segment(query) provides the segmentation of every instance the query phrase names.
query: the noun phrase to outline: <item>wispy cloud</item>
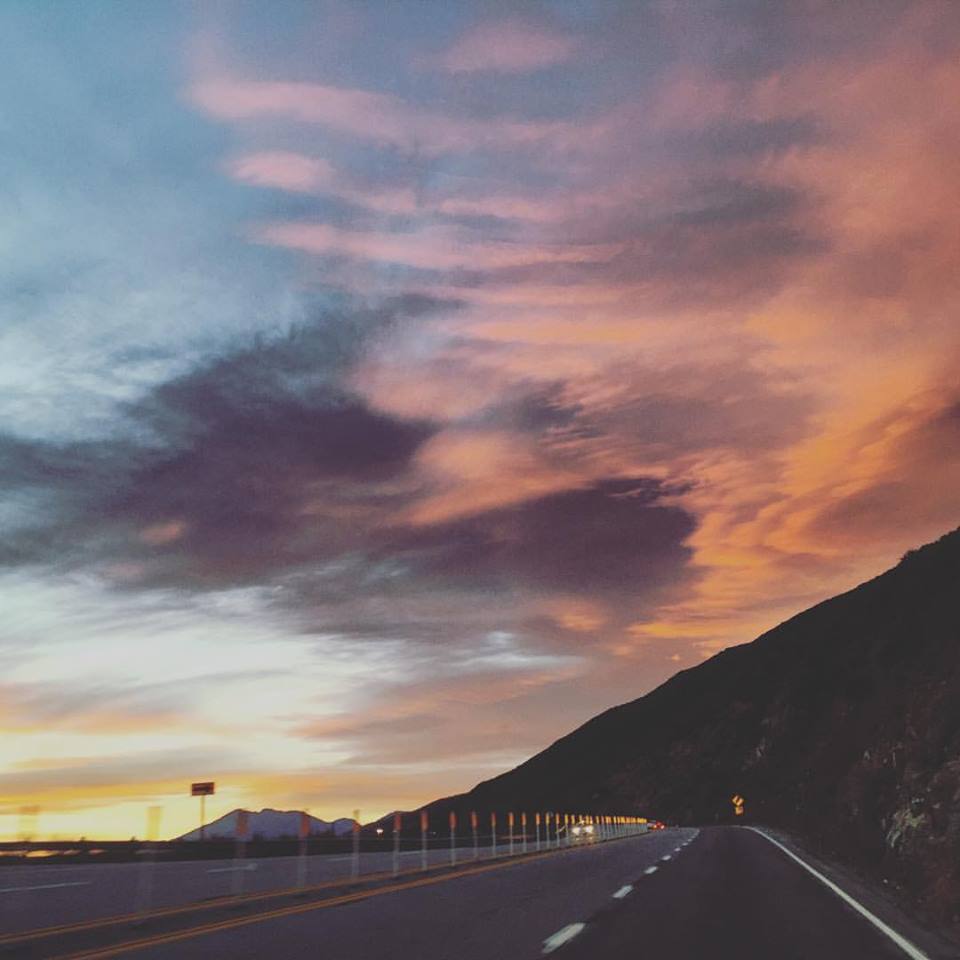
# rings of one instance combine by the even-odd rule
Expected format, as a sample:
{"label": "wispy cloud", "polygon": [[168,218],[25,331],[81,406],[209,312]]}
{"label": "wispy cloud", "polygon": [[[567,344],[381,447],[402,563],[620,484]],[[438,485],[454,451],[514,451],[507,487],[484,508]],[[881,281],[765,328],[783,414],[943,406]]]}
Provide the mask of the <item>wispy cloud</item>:
{"label": "wispy cloud", "polygon": [[[111,44],[68,25],[91,56],[80,59],[17,17],[9,86],[30,92],[14,110],[20,153],[4,159],[8,222],[27,229],[8,245],[3,302],[13,320],[0,331],[3,592],[9,633],[0,649],[14,706],[7,769],[46,771],[30,794],[56,793],[63,748],[44,739],[43,690],[54,690],[78,725],[74,750],[99,767],[109,755],[156,749],[164,733],[200,764],[228,729],[243,730],[248,757],[223,760],[235,803],[261,791],[320,805],[349,795],[383,809],[469,785],[605,707],[643,692],[675,671],[873,573],[960,517],[957,171],[960,20],[954,4],[889,2],[869,15],[851,3],[806,16],[782,5],[714,0],[695,5],[609,5],[586,14],[555,6],[547,22],[464,5],[309,16],[288,33],[257,9],[204,8],[202,43],[158,14],[146,74],[122,58],[145,45],[131,25]],[[156,682],[197,679],[198,741],[184,735],[182,699],[142,684],[148,672]],[[135,784],[110,770],[56,796],[77,805],[81,788],[143,799]],[[188,771],[167,759],[136,774],[162,792]],[[105,98],[115,76],[150,77]],[[249,677],[225,679],[224,661]]]}
{"label": "wispy cloud", "polygon": [[517,18],[512,18],[480,24],[468,30],[444,53],[426,61],[449,73],[495,72],[507,74],[531,72],[555,65],[568,59],[575,50],[576,42],[570,35]]}

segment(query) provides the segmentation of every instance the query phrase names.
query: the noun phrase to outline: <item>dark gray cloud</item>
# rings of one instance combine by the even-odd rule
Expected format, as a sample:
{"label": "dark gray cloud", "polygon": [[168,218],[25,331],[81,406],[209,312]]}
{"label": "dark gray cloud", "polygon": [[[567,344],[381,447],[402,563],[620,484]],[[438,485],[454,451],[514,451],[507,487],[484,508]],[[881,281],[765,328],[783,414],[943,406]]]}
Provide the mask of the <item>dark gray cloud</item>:
{"label": "dark gray cloud", "polygon": [[657,502],[667,493],[656,481],[640,478],[602,481],[587,489],[566,491],[528,500],[517,505],[427,527],[399,531],[386,548],[391,555],[404,558],[432,576],[500,586],[519,586],[544,591],[584,592],[595,595],[608,591],[627,591],[635,598],[677,579],[691,556],[683,541],[694,531],[694,521],[684,510]]}
{"label": "dark gray cloud", "polygon": [[[410,297],[378,310],[324,316],[277,339],[252,343],[164,383],[125,410],[136,438],[62,445],[5,438],[9,454],[2,482],[22,494],[42,491],[55,505],[46,522],[18,530],[5,542],[6,563],[43,562],[69,566],[118,565],[134,573],[124,581],[129,588],[176,587],[193,591],[267,582],[279,585],[278,603],[287,609],[317,611],[319,618],[354,636],[377,636],[401,626],[405,636],[440,637],[454,624],[469,629],[471,603],[490,592],[629,593],[634,600],[682,577],[690,553],[682,544],[694,528],[691,516],[659,501],[671,492],[650,479],[611,480],[430,526],[398,526],[396,518],[423,492],[411,461],[436,428],[425,420],[403,419],[376,411],[341,384],[368,344],[398,322],[449,306]],[[478,415],[480,421],[538,436],[550,431],[583,431],[559,383],[533,386],[513,385]],[[382,607],[401,592],[424,601],[435,592],[440,601],[386,617]]]}
{"label": "dark gray cloud", "polygon": [[125,409],[128,437],[106,441],[61,444],[0,436],[3,457],[0,481],[13,498],[42,500],[44,510],[36,522],[27,521],[5,538],[2,558],[7,564],[32,563],[84,564],[100,561],[136,561],[147,565],[137,585],[177,584],[201,588],[266,578],[285,567],[340,550],[353,534],[342,513],[363,503],[375,514],[378,503],[396,496],[388,489],[432,430],[428,423],[403,420],[376,412],[341,382],[368,342],[393,325],[442,308],[439,302],[410,296],[387,304],[381,309],[328,313],[280,338],[243,347],[165,383]]}

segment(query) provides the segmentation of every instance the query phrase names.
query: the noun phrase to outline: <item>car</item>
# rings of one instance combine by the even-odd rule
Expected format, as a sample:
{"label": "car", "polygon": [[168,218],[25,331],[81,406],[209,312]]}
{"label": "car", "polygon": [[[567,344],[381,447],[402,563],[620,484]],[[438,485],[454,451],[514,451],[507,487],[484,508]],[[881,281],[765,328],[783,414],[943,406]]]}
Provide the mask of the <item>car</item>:
{"label": "car", "polygon": [[575,840],[589,840],[595,837],[595,825],[582,820],[574,823],[570,829],[570,833]]}

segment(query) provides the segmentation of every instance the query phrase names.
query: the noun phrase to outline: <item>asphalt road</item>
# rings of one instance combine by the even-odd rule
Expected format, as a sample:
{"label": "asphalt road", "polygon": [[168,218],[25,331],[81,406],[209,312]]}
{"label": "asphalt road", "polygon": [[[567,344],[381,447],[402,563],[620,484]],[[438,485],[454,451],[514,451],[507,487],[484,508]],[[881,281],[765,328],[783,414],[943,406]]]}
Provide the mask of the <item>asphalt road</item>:
{"label": "asphalt road", "polygon": [[[244,861],[224,860],[62,865],[43,864],[0,867],[0,932],[11,933],[126,914],[143,910],[177,906],[237,894],[261,893],[294,887],[298,881],[298,857],[275,857]],[[314,855],[306,859],[306,884],[315,884],[351,878],[354,859],[349,855]],[[381,853],[360,853],[360,876],[392,871],[392,850]],[[400,870],[416,870],[421,864],[421,850],[400,852]],[[428,865],[450,864],[450,848],[429,849]],[[457,848],[458,863],[473,862],[473,848]],[[489,846],[479,848],[480,859],[489,859],[491,852]],[[507,854],[506,842],[499,844],[497,854]],[[517,841],[516,853],[522,848]]]}
{"label": "asphalt road", "polygon": [[586,846],[534,860],[516,861],[490,871],[370,895],[361,900],[337,906],[316,906],[267,920],[230,922],[216,931],[157,946],[141,943],[135,955],[142,960],[225,957],[240,960],[268,957],[284,960],[321,956],[329,960],[525,960],[555,953],[562,960],[615,960],[619,958],[769,960],[901,960],[908,955],[780,849],[748,829],[728,828],[670,830],[613,843]]}

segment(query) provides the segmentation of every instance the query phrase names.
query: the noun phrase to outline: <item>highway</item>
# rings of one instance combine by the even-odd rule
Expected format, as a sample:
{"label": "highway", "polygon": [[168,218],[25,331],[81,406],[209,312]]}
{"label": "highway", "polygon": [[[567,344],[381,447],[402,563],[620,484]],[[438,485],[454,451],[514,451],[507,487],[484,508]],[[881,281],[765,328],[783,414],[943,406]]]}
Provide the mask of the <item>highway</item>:
{"label": "highway", "polygon": [[[274,857],[243,861],[219,860],[61,865],[41,864],[0,867],[0,930],[7,933],[55,924],[64,924],[198,902],[243,893],[258,893],[295,887],[299,880],[298,857]],[[351,878],[354,860],[350,854],[309,856],[305,862],[305,883],[309,885]],[[366,852],[359,854],[360,876],[392,871],[392,851]],[[421,850],[401,851],[400,870],[408,871],[421,866]],[[427,851],[428,865],[450,864],[449,848],[435,848]],[[456,850],[459,861],[473,861],[473,849],[461,847]],[[480,857],[490,858],[490,847],[480,848]],[[499,845],[498,854],[506,853],[506,844]]]}
{"label": "highway", "polygon": [[90,960],[129,955],[148,960],[229,957],[233,960],[323,958],[330,960],[523,960],[556,954],[562,960],[615,960],[619,958],[777,960],[942,960],[959,955],[942,946],[917,948],[915,939],[896,943],[897,931],[878,929],[881,920],[863,914],[763,835],[735,826],[673,830],[605,843],[590,844],[540,856],[466,869],[455,875],[401,877],[384,888],[363,890],[329,900],[283,904],[265,916],[227,915],[195,921],[206,929],[128,932],[127,939],[107,948],[72,949],[60,942],[55,953],[28,954]]}

